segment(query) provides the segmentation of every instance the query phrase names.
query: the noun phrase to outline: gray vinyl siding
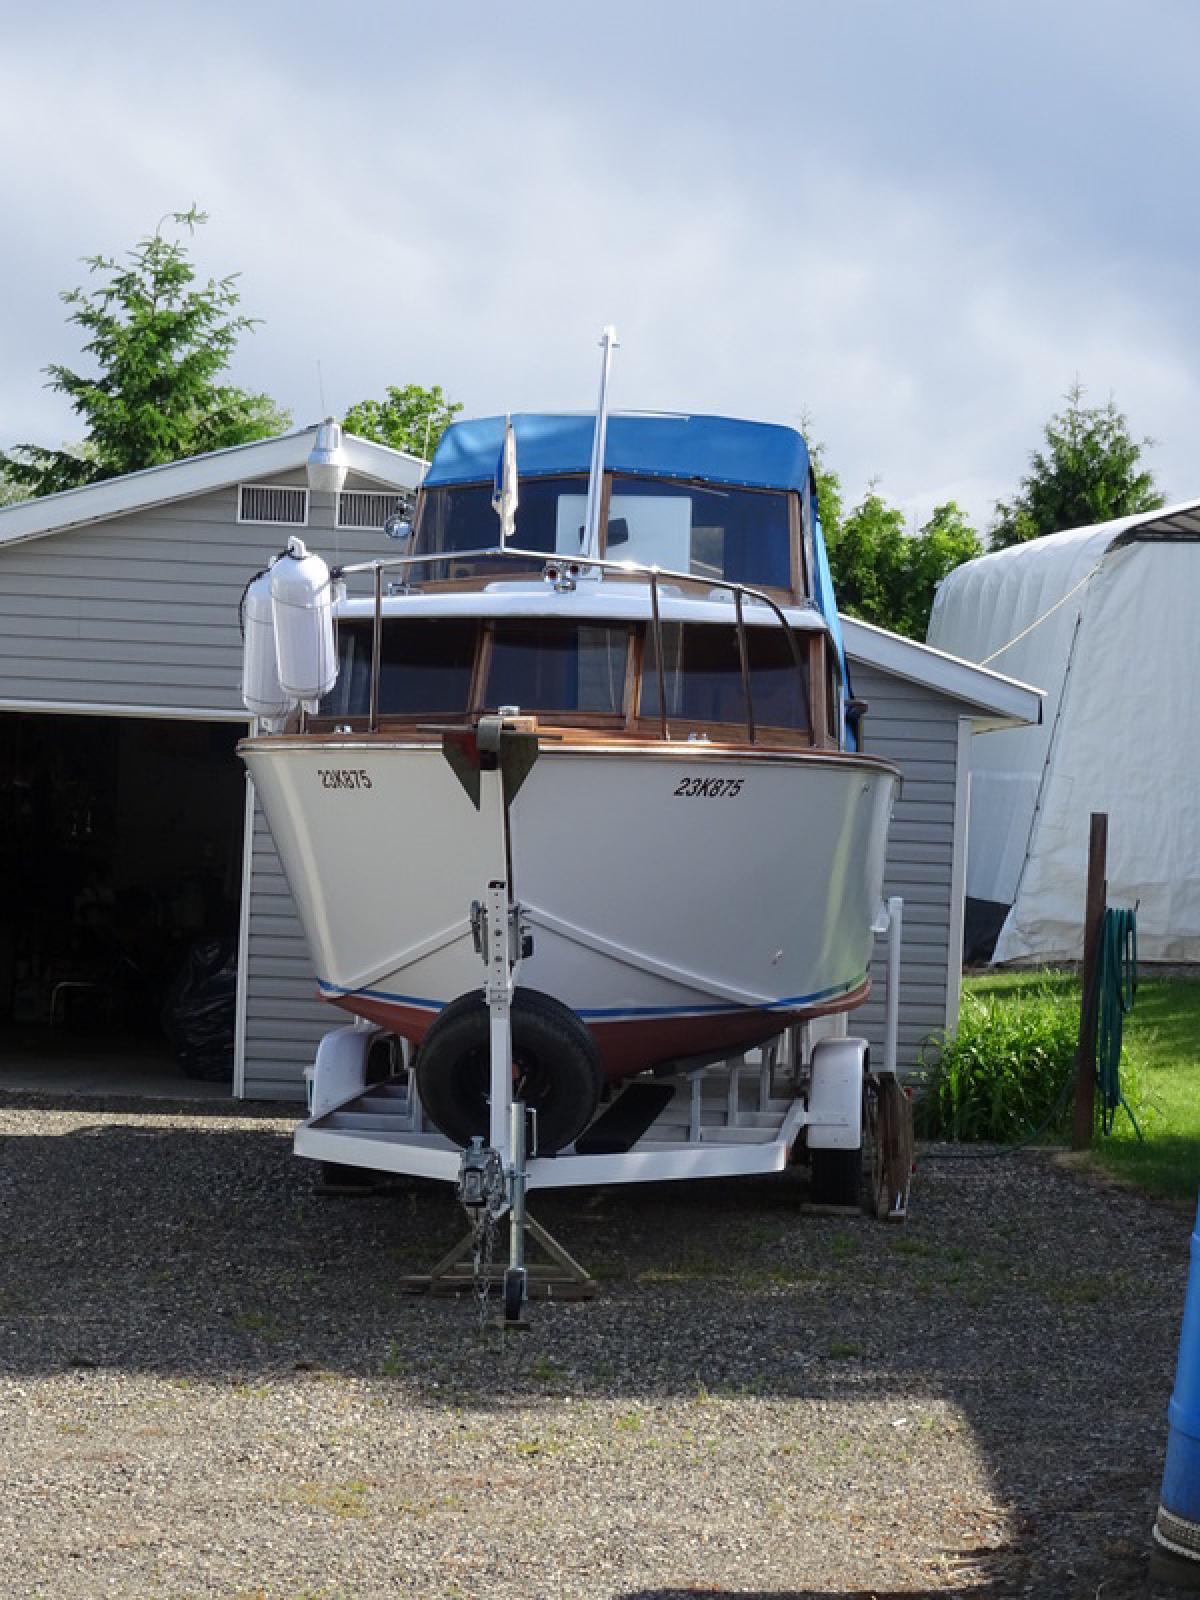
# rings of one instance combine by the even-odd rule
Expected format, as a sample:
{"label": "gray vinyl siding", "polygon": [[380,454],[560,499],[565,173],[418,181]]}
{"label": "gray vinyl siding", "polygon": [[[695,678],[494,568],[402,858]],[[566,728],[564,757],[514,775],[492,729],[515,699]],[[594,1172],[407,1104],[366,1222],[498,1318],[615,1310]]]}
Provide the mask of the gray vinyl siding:
{"label": "gray vinyl siding", "polygon": [[[295,533],[330,560],[366,560],[388,551],[379,533],[333,530],[332,499],[312,494],[307,528],[237,522],[238,486],[231,487],[0,548],[0,702],[141,708],[148,712],[245,716],[240,691],[242,650],[237,608],[246,583]],[[256,815],[249,898],[244,1092],[248,1098],[302,1098],[302,1068],[312,1061],[320,1035],[338,1023],[340,1013],[315,999],[316,985],[303,936],[265,821]],[[262,482],[305,484],[302,471],[273,474]],[[346,488],[387,488],[351,475]]]}
{"label": "gray vinyl siding", "polygon": [[[0,549],[0,700],[46,700],[88,705],[139,705],[163,711],[240,711],[241,646],[236,609],[246,582],[295,532],[327,555],[356,559],[380,553],[379,535],[237,523],[237,487],[219,491]],[[312,523],[320,504],[314,495]]]}
{"label": "gray vinyl siding", "polygon": [[[850,660],[855,693],[870,704],[865,723],[865,750],[899,765],[904,780],[889,836],[884,895],[904,898],[898,1050],[901,1070],[909,1073],[917,1064],[922,1040],[946,1025],[959,717],[970,709],[947,696]],[[878,1060],[883,1049],[887,940],[880,936],[871,970],[872,994],[866,1005],[849,1018],[849,1031],[866,1035]]]}
{"label": "gray vinyl siding", "polygon": [[317,997],[316,981],[301,926],[261,808],[255,804],[248,944],[245,1038],[245,1094],[248,1098],[295,1099],[303,1098],[303,1068],[313,1060],[319,1038],[341,1021],[350,1021]]}

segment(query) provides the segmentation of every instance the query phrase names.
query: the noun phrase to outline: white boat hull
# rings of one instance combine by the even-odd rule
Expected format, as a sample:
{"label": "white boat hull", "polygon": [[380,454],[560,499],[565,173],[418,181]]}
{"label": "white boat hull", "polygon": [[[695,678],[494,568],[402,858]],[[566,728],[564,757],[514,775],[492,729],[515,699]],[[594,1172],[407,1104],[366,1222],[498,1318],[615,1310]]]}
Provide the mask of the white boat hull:
{"label": "white boat hull", "polygon": [[[745,1048],[806,1016],[847,1008],[866,998],[874,916],[881,898],[886,838],[897,774],[883,763],[847,755],[725,752],[693,746],[546,743],[510,807],[512,888],[533,937],[533,953],[520,964],[519,984],[551,994],[576,1011],[596,1036],[608,1077],[621,1077],[668,1060]],[[498,804],[477,809],[437,744],[347,738],[259,738],[242,744],[299,911],[324,997],[416,1041],[450,1000],[483,986],[485,971],[472,939],[470,910],[495,875],[504,832]]]}

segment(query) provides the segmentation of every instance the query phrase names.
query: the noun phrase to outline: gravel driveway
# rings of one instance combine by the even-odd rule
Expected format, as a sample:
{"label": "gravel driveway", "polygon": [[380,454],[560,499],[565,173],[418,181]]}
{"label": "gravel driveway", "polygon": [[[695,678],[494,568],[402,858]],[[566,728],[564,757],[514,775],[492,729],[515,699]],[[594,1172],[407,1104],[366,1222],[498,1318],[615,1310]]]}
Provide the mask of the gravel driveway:
{"label": "gravel driveway", "polygon": [[6,1597],[217,1596],[247,1600],[345,1600],[381,1596],[929,1595],[1146,1596],[1148,1536],[1156,1506],[1186,1273],[1191,1218],[1085,1181],[1040,1154],[995,1161],[922,1157],[908,1227],[806,1212],[804,1176],[535,1197],[534,1211],[603,1281],[596,1302],[535,1306],[530,1333],[480,1335],[471,1303],[411,1298],[397,1280],[433,1261],[461,1230],[461,1214],[445,1190],[417,1184],[364,1200],[317,1195],[310,1166],[291,1157],[289,1117],[207,1107],[0,1096],[0,1590]]}

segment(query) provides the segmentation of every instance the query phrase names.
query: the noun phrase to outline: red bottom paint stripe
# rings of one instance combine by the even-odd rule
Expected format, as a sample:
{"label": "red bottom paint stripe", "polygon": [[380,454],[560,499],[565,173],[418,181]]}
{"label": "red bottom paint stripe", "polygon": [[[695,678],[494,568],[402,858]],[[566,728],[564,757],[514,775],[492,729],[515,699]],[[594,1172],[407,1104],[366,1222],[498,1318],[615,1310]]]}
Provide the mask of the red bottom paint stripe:
{"label": "red bottom paint stripe", "polygon": [[[622,1079],[666,1062],[717,1053],[731,1054],[771,1040],[789,1026],[820,1016],[853,1009],[866,1001],[870,991],[869,979],[855,989],[835,999],[791,1011],[743,1008],[734,1012],[691,1015],[591,1021],[586,1024],[596,1040],[608,1079]],[[425,1009],[363,994],[323,995],[333,1004],[418,1044],[438,1014]]]}

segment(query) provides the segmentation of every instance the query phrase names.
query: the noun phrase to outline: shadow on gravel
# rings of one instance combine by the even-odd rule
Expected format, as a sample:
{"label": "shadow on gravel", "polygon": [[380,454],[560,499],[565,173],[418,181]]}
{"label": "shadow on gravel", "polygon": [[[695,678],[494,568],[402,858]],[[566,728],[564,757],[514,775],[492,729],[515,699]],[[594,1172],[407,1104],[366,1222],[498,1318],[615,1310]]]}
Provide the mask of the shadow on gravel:
{"label": "shadow on gravel", "polygon": [[617,1600],[698,1600],[773,1600],[930,1600],[933,1595],[952,1598],[956,1595],[970,1596],[972,1600],[996,1600],[1003,1592],[990,1586],[982,1587],[973,1584],[963,1589],[891,1589],[873,1588],[837,1589],[731,1590],[700,1587],[665,1589],[640,1589],[622,1594]]}
{"label": "shadow on gravel", "polygon": [[[463,1216],[447,1187],[403,1182],[367,1199],[318,1195],[310,1166],[291,1156],[290,1124],[272,1107],[260,1115],[207,1106],[126,1108],[73,1101],[54,1109],[21,1097],[0,1097],[0,1370],[19,1376],[114,1368],[209,1384],[302,1383],[343,1375],[374,1386],[381,1404],[554,1413],[571,1397],[650,1407],[674,1401],[800,1403],[809,1428],[830,1402],[866,1419],[846,1447],[847,1496],[854,1493],[854,1452],[860,1448],[912,1475],[937,1458],[940,1442],[967,1428],[994,1484],[994,1513],[977,1549],[948,1557],[972,1569],[962,1594],[1104,1594],[1144,1594],[1145,1549],[1157,1495],[1187,1262],[1188,1224],[1130,1194],[1098,1192],[1037,1155],[1001,1162],[930,1162],[919,1174],[907,1227],[808,1212],[802,1172],[776,1178],[534,1195],[533,1212],[601,1281],[593,1303],[534,1305],[528,1334],[481,1333],[474,1303],[408,1296],[399,1279],[430,1266],[463,1231]],[[934,1473],[931,1493],[956,1493]]]}

